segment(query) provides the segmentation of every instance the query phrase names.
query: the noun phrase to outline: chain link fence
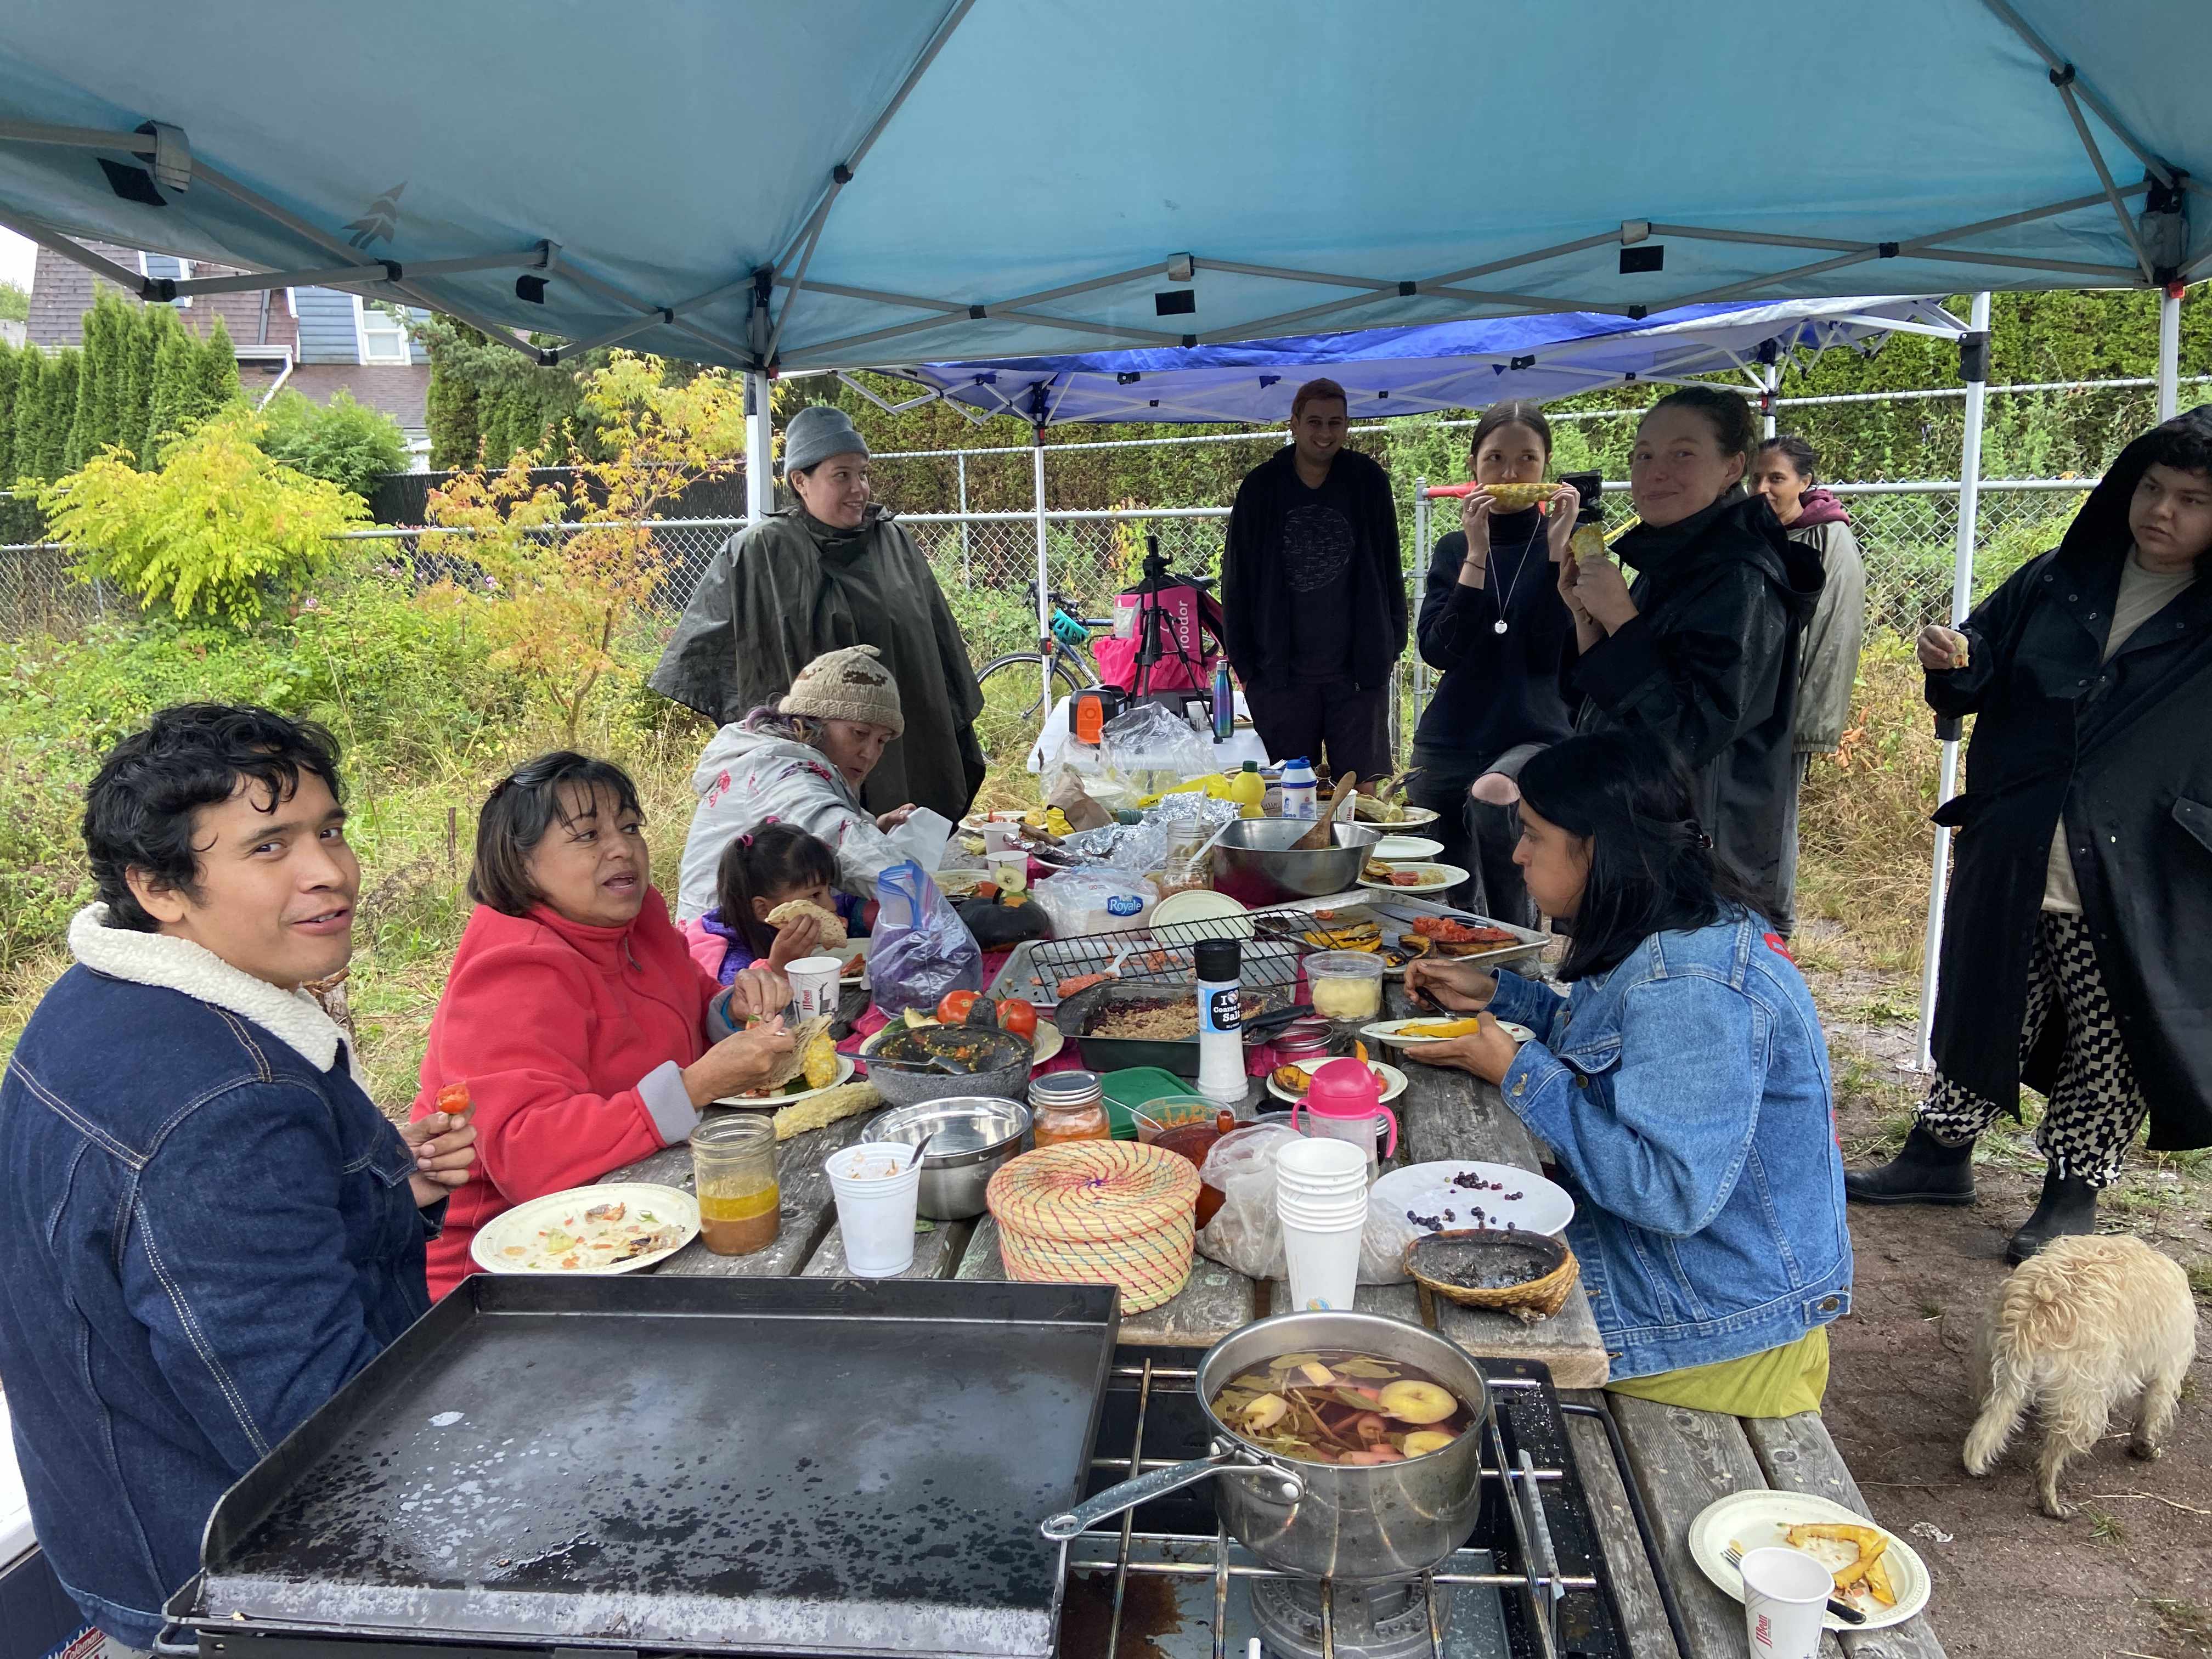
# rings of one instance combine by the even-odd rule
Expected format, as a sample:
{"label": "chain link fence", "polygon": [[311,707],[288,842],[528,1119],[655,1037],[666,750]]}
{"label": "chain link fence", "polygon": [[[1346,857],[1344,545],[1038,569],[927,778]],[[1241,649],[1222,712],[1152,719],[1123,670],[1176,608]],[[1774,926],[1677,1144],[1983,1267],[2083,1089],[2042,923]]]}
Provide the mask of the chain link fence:
{"label": "chain link fence", "polygon": [[[1832,485],[1852,514],[1866,564],[1869,626],[1908,632],[1949,617],[1958,503],[1955,483]],[[931,561],[978,663],[1035,645],[1035,611],[1027,593],[1037,568],[1037,520],[1033,514],[921,514],[900,516]],[[1218,577],[1227,518],[1226,508],[1133,509],[1046,514],[1046,552],[1051,586],[1079,617],[1103,617],[1115,594],[1139,580],[1150,537],[1177,573]],[[132,606],[106,586],[77,580],[66,548],[35,544],[0,547],[0,637],[68,636]],[[2085,496],[2088,481],[2006,481],[1984,485],[1979,500],[1974,593],[1979,598],[2033,554],[2055,544]],[[659,624],[674,623],[722,544],[745,527],[742,520],[664,520],[655,530],[667,564],[651,607]],[[482,583],[462,534],[418,530],[375,530],[348,537],[373,557],[423,582]],[[1430,516],[1432,538],[1452,527],[1454,503],[1438,502]],[[1408,517],[1408,570],[1425,570],[1428,550],[1411,548]]]}

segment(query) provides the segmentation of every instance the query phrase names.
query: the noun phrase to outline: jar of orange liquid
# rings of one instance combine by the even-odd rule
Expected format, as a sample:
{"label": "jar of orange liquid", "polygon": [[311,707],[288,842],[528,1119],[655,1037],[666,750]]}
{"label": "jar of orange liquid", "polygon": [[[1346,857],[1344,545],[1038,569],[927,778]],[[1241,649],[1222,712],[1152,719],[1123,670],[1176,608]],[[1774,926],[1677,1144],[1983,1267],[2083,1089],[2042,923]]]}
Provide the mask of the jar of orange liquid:
{"label": "jar of orange liquid", "polygon": [[1073,1140],[1111,1139],[1111,1124],[1104,1108],[1102,1082],[1097,1073],[1085,1071],[1070,1071],[1036,1077],[1030,1085],[1029,1103],[1032,1114],[1035,1146],[1038,1148]]}
{"label": "jar of orange liquid", "polygon": [[696,1128],[691,1138],[696,1194],[701,1216],[701,1241],[710,1252],[727,1255],[750,1255],[774,1243],[780,1232],[780,1188],[776,1170],[776,1144],[771,1115],[732,1111],[709,1118]]}

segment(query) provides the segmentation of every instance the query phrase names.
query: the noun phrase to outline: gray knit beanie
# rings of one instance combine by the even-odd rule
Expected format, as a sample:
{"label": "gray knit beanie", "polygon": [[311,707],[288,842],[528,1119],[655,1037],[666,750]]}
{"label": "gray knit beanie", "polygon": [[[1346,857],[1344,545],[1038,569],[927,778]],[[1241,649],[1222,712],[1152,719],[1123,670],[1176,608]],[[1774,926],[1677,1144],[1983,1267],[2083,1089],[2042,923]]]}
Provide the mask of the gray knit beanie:
{"label": "gray knit beanie", "polygon": [[848,453],[869,454],[868,447],[847,412],[831,404],[811,404],[799,411],[787,424],[784,435],[783,467],[787,478],[793,471],[804,471],[835,455]]}
{"label": "gray knit beanie", "polygon": [[863,645],[828,652],[816,658],[802,669],[777,707],[780,713],[828,720],[842,720],[884,726],[896,738],[903,733],[904,725],[897,685],[876,647]]}

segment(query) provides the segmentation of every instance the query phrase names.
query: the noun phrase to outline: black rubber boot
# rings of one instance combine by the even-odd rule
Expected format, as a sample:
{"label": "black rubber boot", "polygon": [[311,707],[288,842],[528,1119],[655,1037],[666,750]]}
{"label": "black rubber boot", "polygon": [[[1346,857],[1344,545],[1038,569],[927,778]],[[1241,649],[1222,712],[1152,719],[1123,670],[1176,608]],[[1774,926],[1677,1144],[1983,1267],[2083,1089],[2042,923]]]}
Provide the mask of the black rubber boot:
{"label": "black rubber boot", "polygon": [[1972,1164],[1972,1141],[1956,1146],[1946,1146],[1916,1123],[1898,1155],[1887,1164],[1871,1170],[1845,1174],[1846,1199],[1864,1204],[1966,1206],[1974,1202],[1975,1188]]}
{"label": "black rubber boot", "polygon": [[2061,1237],[2089,1235],[2095,1231],[2097,1190],[2082,1177],[2061,1176],[2052,1165],[2047,1169],[2039,1201],[2028,1220],[2012,1236],[2006,1250],[2006,1261],[2015,1267],[2036,1254],[2054,1239]]}

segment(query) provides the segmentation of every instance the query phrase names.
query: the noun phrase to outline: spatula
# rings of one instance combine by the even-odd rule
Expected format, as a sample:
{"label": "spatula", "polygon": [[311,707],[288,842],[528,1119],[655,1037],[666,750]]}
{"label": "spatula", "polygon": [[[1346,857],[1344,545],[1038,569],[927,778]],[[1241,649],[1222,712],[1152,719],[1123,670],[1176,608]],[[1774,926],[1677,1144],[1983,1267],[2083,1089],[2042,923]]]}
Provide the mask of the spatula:
{"label": "spatula", "polygon": [[1350,818],[1356,806],[1358,778],[1356,774],[1346,773],[1335,785],[1328,811],[1318,817],[1314,826],[1292,844],[1291,850],[1322,850],[1333,845],[1333,826],[1338,822]]}

